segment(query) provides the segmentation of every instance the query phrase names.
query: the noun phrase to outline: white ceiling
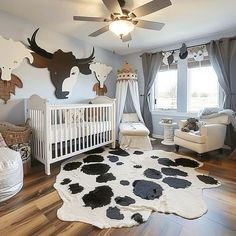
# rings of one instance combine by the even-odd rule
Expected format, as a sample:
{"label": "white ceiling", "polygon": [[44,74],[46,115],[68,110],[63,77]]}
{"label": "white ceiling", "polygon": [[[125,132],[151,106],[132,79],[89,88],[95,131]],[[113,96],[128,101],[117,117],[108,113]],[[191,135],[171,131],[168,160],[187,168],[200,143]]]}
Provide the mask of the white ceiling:
{"label": "white ceiling", "polygon": [[[72,19],[74,15],[87,16],[107,17],[110,13],[103,4],[101,0],[9,0],[0,0],[0,10],[4,11],[23,18],[38,26],[45,27],[72,37],[87,41],[92,44],[99,46],[123,55],[135,52],[153,49],[185,41],[192,40],[196,38],[201,38],[221,32],[229,32],[236,31],[236,0],[171,0],[172,6],[146,16],[141,19],[162,22],[166,24],[162,30],[158,32],[151,30],[136,28],[132,33],[133,40],[130,42],[129,49],[127,43],[122,43],[120,39],[111,32],[107,32],[95,38],[87,37],[90,33],[106,25],[108,23],[86,22],[79,22]],[[131,10],[150,1],[151,0],[126,0],[126,8]]]}

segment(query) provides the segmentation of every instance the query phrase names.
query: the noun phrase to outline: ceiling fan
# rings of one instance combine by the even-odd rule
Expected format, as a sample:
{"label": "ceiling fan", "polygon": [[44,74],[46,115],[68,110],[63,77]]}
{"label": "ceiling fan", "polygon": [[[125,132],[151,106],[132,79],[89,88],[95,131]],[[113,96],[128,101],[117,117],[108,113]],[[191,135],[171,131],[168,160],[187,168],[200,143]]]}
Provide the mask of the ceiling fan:
{"label": "ceiling fan", "polygon": [[149,21],[138,19],[138,17],[142,17],[172,5],[171,0],[154,0],[149,2],[130,11],[123,8],[125,5],[125,0],[102,0],[107,9],[111,12],[110,17],[106,18],[96,17],[78,16],[74,16],[73,19],[77,21],[82,21],[105,22],[110,22],[110,24],[105,26],[94,32],[89,35],[91,37],[96,37],[110,30],[121,38],[123,42],[127,42],[131,40],[131,32],[135,26],[147,29],[156,30],[158,31],[162,29],[165,24],[164,23]]}

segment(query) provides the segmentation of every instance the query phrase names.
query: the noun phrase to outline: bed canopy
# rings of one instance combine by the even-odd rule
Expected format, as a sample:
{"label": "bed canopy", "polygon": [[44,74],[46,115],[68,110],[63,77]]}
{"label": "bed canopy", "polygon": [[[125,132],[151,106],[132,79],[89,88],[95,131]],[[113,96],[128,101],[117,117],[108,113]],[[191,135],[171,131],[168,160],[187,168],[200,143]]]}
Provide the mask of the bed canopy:
{"label": "bed canopy", "polygon": [[118,70],[117,75],[116,95],[117,103],[117,121],[116,123],[117,127],[117,131],[122,118],[122,115],[124,111],[125,107],[125,105],[131,101],[134,109],[139,118],[140,122],[144,123],[143,118],[141,114],[139,96],[138,86],[137,75],[130,65],[126,62],[122,67],[121,70]]}

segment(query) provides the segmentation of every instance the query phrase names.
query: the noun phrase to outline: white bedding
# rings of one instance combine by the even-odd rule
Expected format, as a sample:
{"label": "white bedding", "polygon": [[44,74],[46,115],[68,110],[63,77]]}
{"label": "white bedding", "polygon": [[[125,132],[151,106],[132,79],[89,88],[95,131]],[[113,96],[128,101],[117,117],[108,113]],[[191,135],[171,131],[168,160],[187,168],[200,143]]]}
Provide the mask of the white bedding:
{"label": "white bedding", "polygon": [[51,125],[51,135],[50,139],[52,143],[82,137],[108,131],[111,130],[111,122],[107,121],[103,122],[87,122],[79,123],[63,124]]}
{"label": "white bedding", "polygon": [[148,136],[150,132],[149,131],[144,124],[143,124],[139,122],[134,122],[136,123],[120,123],[120,132],[122,135],[139,136]]}

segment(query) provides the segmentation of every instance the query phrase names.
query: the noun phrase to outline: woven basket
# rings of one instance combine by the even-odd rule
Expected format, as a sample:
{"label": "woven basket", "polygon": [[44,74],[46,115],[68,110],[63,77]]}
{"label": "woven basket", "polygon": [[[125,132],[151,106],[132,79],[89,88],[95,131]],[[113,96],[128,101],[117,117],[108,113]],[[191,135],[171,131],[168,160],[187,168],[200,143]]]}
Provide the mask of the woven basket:
{"label": "woven basket", "polygon": [[[24,125],[20,125],[18,126],[22,128],[25,128],[20,131],[14,131],[9,127],[8,129],[2,130],[0,131],[7,145],[11,145],[23,143],[28,143],[30,141],[31,137],[31,129],[29,125],[28,124],[28,120],[27,123]],[[1,126],[1,123],[0,125]],[[0,128],[1,130],[1,127]]]}

